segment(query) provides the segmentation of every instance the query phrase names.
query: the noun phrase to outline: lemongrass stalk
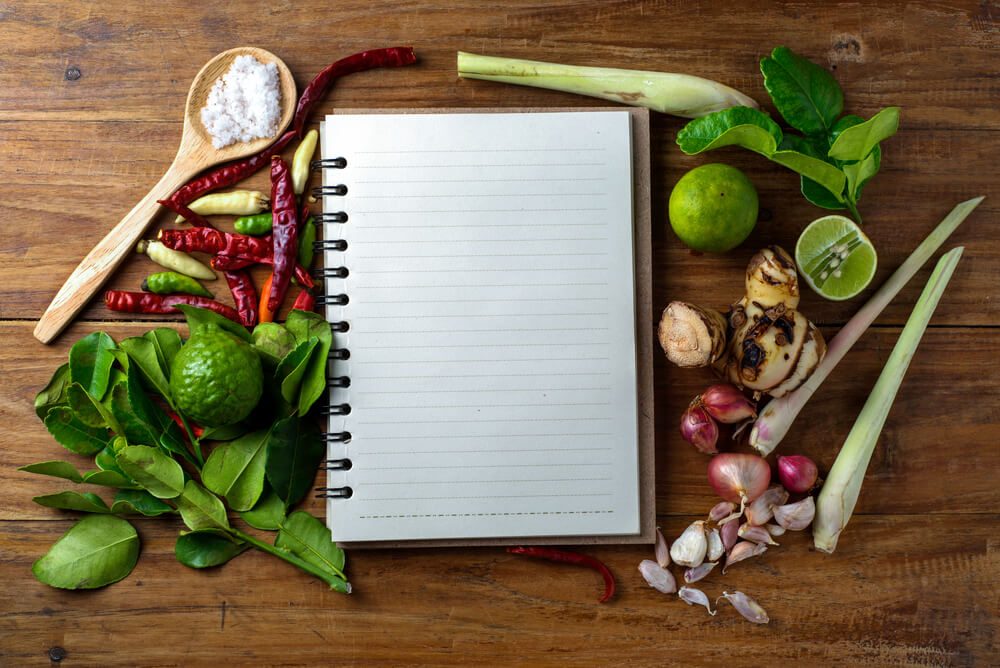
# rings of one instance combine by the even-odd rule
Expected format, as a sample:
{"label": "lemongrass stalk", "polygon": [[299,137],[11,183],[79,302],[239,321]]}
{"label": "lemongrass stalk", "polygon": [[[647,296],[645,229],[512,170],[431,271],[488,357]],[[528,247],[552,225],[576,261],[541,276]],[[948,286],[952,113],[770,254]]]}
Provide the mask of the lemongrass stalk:
{"label": "lemongrass stalk", "polygon": [[849,320],[829,343],[825,356],[814,371],[803,384],[790,393],[767,404],[755,422],[750,435],[750,444],[763,456],[770,454],[784,437],[801,410],[833,369],[897,294],[984,198],[978,197],[958,204],[924,240],[860,310]]}
{"label": "lemongrass stalk", "polygon": [[869,397],[839,453],[819,494],[813,528],[814,545],[820,551],[831,553],[835,550],[840,535],[853,513],[869,462],[892,405],[914,353],[961,256],[964,248],[958,247],[941,257],[913,310]]}
{"label": "lemongrass stalk", "polygon": [[528,60],[487,56],[457,52],[457,69],[460,77],[530,86],[579,94],[651,109],[657,111],[687,118],[695,118],[724,109],[737,106],[759,107],[753,99],[734,89],[717,82],[690,75],[659,72],[568,65]]}

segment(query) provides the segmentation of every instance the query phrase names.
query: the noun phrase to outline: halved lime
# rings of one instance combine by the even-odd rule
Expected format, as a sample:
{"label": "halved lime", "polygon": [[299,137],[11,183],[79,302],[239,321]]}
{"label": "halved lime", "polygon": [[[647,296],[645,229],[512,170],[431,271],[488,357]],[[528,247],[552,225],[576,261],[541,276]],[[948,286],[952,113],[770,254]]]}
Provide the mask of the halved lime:
{"label": "halved lime", "polygon": [[847,300],[857,295],[869,285],[877,269],[877,254],[871,242],[854,221],[840,215],[828,215],[815,220],[806,227],[797,241],[795,255],[800,275],[815,292],[828,299],[836,301]]}

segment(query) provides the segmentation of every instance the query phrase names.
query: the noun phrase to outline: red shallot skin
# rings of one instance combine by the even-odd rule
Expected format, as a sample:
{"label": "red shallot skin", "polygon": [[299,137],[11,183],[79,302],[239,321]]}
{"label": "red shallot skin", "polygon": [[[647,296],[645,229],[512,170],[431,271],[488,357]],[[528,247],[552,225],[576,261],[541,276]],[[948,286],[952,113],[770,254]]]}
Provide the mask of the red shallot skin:
{"label": "red shallot skin", "polygon": [[767,489],[770,482],[770,468],[766,460],[756,455],[737,453],[723,453],[712,458],[708,466],[708,480],[713,489],[722,499],[735,503],[750,503]]}
{"label": "red shallot skin", "polygon": [[696,404],[691,404],[681,417],[680,429],[682,437],[697,448],[701,452],[708,454],[716,454],[718,451],[716,447],[719,431],[717,424],[703,407]]}
{"label": "red shallot skin", "polygon": [[809,458],[803,455],[778,456],[778,470],[779,478],[783,486],[790,492],[799,494],[808,492],[815,487],[818,477],[818,469],[815,463]]}
{"label": "red shallot skin", "polygon": [[701,394],[701,403],[711,417],[725,424],[735,424],[757,416],[755,403],[746,397],[743,392],[733,385],[724,383],[711,386]]}

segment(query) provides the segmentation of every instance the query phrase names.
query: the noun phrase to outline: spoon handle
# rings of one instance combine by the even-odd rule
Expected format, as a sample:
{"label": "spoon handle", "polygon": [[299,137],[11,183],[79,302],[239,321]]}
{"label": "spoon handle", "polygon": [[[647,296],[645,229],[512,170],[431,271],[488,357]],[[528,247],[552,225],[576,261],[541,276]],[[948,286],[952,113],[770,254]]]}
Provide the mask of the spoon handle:
{"label": "spoon handle", "polygon": [[159,181],[146,195],[86,256],[67,279],[38,322],[33,335],[43,343],[50,343],[88,302],[136,245],[160,207],[157,201],[168,196],[196,172],[186,160],[176,160]]}

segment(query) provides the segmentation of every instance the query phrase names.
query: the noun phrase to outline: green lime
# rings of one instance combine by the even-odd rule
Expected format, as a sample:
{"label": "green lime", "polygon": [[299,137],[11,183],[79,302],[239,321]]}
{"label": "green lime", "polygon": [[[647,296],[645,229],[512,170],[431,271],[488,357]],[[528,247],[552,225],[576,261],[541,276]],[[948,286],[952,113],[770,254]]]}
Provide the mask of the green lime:
{"label": "green lime", "polygon": [[740,170],[724,164],[712,163],[697,167],[686,173],[674,187],[669,199],[669,218],[671,226],[679,238],[689,247],[697,251],[712,252],[725,252],[741,244],[753,230],[758,214],[758,198],[756,190],[750,181]]}
{"label": "green lime", "polygon": [[184,345],[173,361],[171,369],[170,387],[177,409],[200,425],[208,427],[224,426],[238,422],[248,416],[260,400],[263,388],[262,366],[258,354],[250,345],[231,334],[212,325],[197,331]]}
{"label": "green lime", "polygon": [[828,215],[815,220],[806,227],[797,241],[795,255],[800,274],[809,286],[820,295],[830,300],[839,301],[850,299],[866,288],[872,280],[877,268],[877,254],[871,242],[854,221],[840,215]]}

